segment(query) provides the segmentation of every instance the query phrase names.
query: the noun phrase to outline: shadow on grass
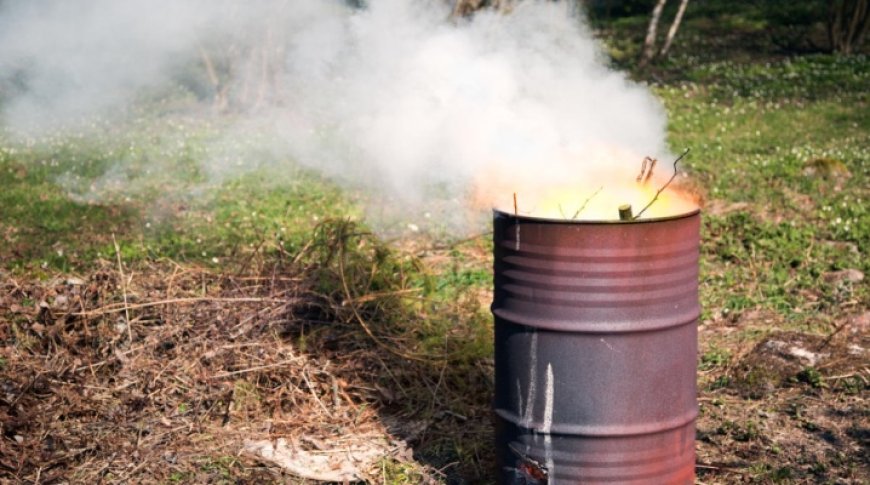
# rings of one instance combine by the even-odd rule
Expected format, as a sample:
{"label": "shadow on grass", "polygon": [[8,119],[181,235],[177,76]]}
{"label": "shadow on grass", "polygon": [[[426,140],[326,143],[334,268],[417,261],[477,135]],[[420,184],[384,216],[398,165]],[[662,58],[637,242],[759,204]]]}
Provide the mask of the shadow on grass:
{"label": "shadow on grass", "polygon": [[[320,225],[307,256],[312,284],[327,302],[328,320],[338,320],[350,326],[352,338],[339,340],[333,354],[336,358],[368,347],[369,364],[375,369],[367,386],[374,385],[380,395],[379,413],[386,427],[411,445],[415,458],[447,483],[485,483],[491,480],[493,463],[493,436],[490,406],[492,392],[491,325],[489,314],[481,310],[479,297],[461,288],[440,288],[415,258],[390,250],[358,225],[338,219]],[[328,341],[320,345],[329,349]]]}

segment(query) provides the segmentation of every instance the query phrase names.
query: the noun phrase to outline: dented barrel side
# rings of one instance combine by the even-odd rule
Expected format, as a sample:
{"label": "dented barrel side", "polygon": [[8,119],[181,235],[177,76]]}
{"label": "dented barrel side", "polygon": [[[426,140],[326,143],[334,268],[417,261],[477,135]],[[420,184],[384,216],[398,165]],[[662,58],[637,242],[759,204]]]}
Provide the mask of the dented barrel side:
{"label": "dented barrel side", "polygon": [[697,324],[700,313],[698,297],[698,270],[700,217],[698,211],[676,217],[626,222],[555,221],[494,212],[494,298],[492,309],[495,319],[495,409],[499,483],[581,483],[691,484],[694,479],[694,421],[697,414],[696,386]]}

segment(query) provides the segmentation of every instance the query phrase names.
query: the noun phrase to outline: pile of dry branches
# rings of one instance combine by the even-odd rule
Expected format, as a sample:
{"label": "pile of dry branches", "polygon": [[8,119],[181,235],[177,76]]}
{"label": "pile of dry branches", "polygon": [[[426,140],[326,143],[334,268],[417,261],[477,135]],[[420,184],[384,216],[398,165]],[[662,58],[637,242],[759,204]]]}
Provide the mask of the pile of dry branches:
{"label": "pile of dry branches", "polygon": [[6,274],[0,277],[0,351],[0,479],[32,483],[63,480],[81,483],[133,481],[209,481],[219,477],[259,481],[277,481],[284,472],[313,479],[350,481],[382,475],[385,463],[402,464],[425,482],[438,471],[414,461],[405,443],[420,440],[445,422],[462,427],[469,417],[457,412],[456,400],[468,402],[466,386],[447,387],[451,380],[479,386],[481,399],[470,404],[473,413],[486,414],[488,369],[482,368],[477,377],[450,370],[444,361],[412,361],[399,356],[418,352],[402,345],[406,340],[384,333],[387,328],[381,318],[406,292],[369,290],[363,267],[375,274],[378,250],[368,253],[357,246],[366,244],[344,223],[322,231],[293,262],[281,256],[239,270],[213,269],[164,261],[127,265],[120,261],[104,261],[88,275],[59,275],[47,281],[22,280]]}

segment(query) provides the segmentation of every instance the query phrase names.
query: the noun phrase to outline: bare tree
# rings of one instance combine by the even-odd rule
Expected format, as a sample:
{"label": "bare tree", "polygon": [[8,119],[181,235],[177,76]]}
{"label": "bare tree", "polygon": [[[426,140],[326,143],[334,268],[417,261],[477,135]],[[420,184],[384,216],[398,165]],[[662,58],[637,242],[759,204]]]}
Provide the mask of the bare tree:
{"label": "bare tree", "polygon": [[[657,0],[652,12],[645,39],[639,67],[643,68],[651,62],[656,56],[656,42],[658,26],[667,0]],[[667,33],[664,45],[658,53],[659,56],[665,56],[670,49],[677,32],[680,26],[689,0],[680,0],[677,12]]]}
{"label": "bare tree", "polygon": [[663,10],[667,0],[657,0],[654,9],[653,9],[644,44],[642,56],[640,62],[640,67],[643,68],[652,60],[655,55],[655,43],[658,26],[661,16]]}
{"label": "bare tree", "polygon": [[668,32],[664,45],[659,54],[662,57],[666,56],[672,44],[674,38],[680,25],[689,0],[681,0],[678,10]]}
{"label": "bare tree", "polygon": [[828,37],[833,51],[845,54],[851,54],[854,48],[861,45],[870,25],[870,15],[868,15],[868,0],[829,0]]}

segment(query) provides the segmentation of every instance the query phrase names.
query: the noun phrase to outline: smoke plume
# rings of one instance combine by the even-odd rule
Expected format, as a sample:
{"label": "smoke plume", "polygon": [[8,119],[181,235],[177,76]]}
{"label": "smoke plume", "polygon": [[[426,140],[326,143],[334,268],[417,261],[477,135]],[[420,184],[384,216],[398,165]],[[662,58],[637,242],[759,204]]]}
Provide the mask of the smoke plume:
{"label": "smoke plume", "polygon": [[[435,206],[457,214],[473,200],[480,207],[504,204],[512,192],[528,193],[554,185],[574,184],[587,194],[610,176],[634,177],[643,156],[667,157],[664,108],[648,91],[608,67],[583,18],[566,2],[520,0],[509,13],[482,11],[469,18],[450,19],[451,6],[441,0],[367,0],[362,6],[338,0],[172,0],[0,1],[0,121],[11,132],[30,134],[75,126],[95,117],[123,117],[134,105],[182,91],[194,99],[184,115],[223,118],[223,138],[258,133],[275,159],[310,167],[335,180],[374,194],[369,203],[401,207],[404,220],[414,220]],[[241,173],[256,165],[243,155],[202,157],[203,172],[219,177]]]}

